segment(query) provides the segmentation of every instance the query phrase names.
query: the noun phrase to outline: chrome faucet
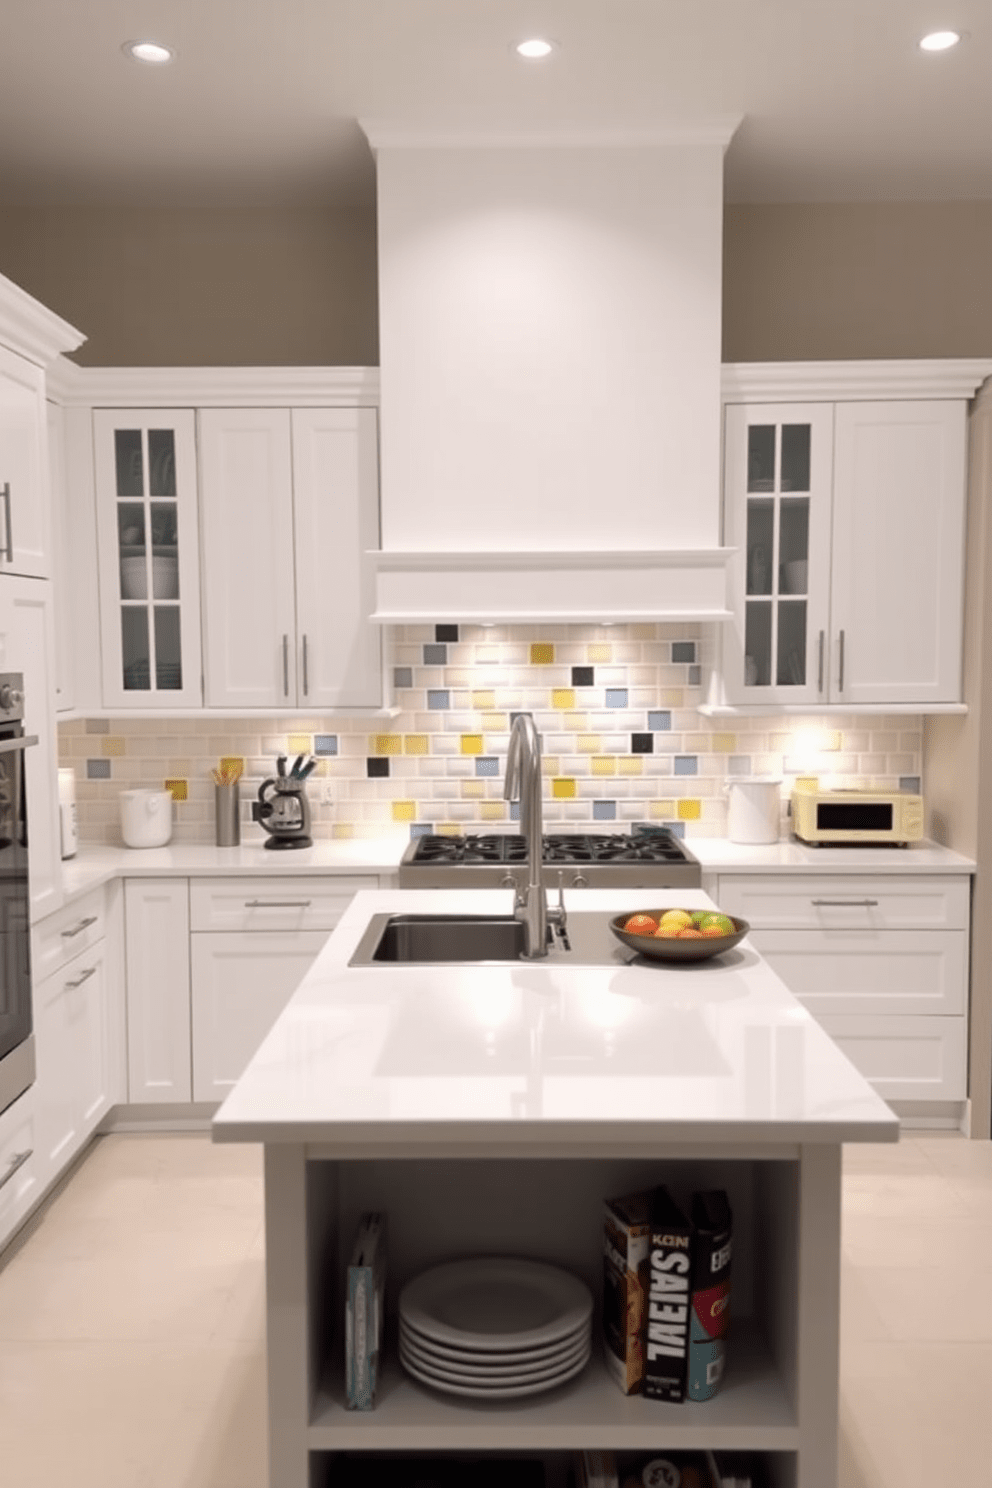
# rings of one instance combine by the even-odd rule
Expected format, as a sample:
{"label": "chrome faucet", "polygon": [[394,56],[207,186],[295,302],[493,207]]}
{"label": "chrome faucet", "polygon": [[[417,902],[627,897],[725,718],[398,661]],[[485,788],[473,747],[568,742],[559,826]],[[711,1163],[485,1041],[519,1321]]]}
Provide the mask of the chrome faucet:
{"label": "chrome faucet", "polygon": [[542,782],[540,737],[531,714],[519,712],[514,719],[508,746],[504,793],[506,800],[520,799],[520,830],[528,845],[527,886],[515,885],[514,917],[525,926],[525,945],[523,955],[529,958],[544,957],[548,951],[549,927],[559,936],[567,950],[566,914],[560,876],[558,906],[548,907],[543,879]]}

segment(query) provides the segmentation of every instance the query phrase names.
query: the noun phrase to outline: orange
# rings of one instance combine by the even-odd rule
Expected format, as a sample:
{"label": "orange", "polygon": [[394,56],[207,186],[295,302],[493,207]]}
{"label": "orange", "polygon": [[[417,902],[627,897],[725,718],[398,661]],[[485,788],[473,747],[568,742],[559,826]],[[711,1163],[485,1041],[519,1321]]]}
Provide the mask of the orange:
{"label": "orange", "polygon": [[646,913],[635,913],[628,918],[623,927],[625,933],[653,935],[658,928],[656,920]]}
{"label": "orange", "polygon": [[682,932],[683,927],[679,923],[670,921],[662,923],[654,933],[654,938],[679,938]]}
{"label": "orange", "polygon": [[704,937],[704,933],[694,928],[683,928],[679,933],[678,938],[683,939],[696,939]]}
{"label": "orange", "polygon": [[722,938],[728,933],[718,924],[711,924],[704,927],[700,933],[704,937],[717,937]]}

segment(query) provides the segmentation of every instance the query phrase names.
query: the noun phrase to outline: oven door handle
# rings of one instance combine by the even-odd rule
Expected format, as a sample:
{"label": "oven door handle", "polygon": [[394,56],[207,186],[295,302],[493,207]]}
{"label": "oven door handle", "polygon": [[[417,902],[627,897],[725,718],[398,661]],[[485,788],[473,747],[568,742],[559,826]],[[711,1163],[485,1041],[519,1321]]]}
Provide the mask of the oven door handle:
{"label": "oven door handle", "polygon": [[28,747],[37,745],[39,742],[38,736],[24,736],[6,740],[0,741],[0,755],[14,752]]}

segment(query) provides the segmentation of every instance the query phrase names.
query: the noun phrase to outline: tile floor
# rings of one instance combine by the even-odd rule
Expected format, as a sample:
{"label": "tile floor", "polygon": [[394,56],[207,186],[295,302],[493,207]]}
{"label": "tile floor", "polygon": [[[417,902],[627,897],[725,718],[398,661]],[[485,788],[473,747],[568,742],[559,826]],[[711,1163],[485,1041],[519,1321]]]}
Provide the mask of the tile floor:
{"label": "tile floor", "polygon": [[[253,1147],[213,1146],[205,1136],[111,1136],[95,1141],[68,1182],[0,1262],[0,1485],[9,1488],[267,1488],[266,1460],[261,1154]],[[992,1144],[915,1133],[895,1147],[851,1147],[845,1150],[844,1185],[840,1488],[915,1488],[992,1483]]]}

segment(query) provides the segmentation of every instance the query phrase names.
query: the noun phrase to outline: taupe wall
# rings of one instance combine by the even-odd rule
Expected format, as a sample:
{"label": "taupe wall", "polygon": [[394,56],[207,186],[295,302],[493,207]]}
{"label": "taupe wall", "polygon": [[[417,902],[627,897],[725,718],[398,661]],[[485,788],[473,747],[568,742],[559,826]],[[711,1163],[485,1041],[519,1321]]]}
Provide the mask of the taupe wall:
{"label": "taupe wall", "polygon": [[[340,215],[326,206],[156,209],[128,207],[17,208],[0,216],[0,270],[89,336],[75,359],[85,365],[376,364],[378,360],[374,207],[371,201]],[[730,361],[853,358],[992,356],[992,202],[729,206],[724,219],[724,359]]]}

